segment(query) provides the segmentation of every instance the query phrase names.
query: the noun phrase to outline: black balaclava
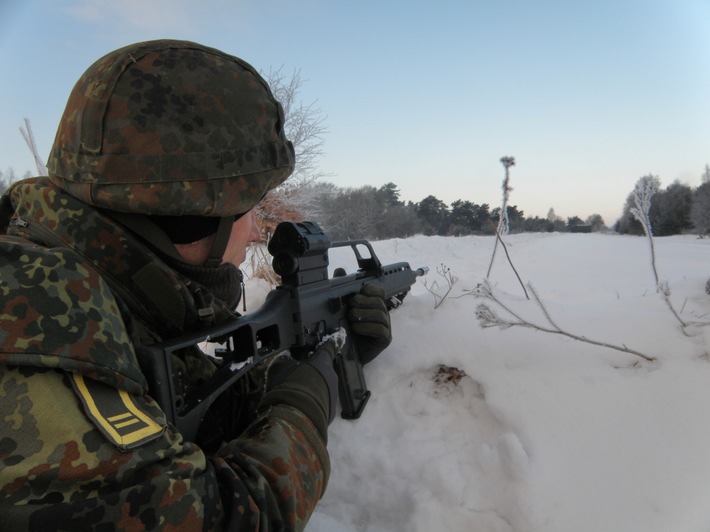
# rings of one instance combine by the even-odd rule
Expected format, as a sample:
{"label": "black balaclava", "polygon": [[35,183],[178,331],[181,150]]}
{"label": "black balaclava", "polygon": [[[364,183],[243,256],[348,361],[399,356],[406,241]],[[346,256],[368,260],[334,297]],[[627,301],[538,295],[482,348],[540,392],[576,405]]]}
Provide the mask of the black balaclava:
{"label": "black balaclava", "polygon": [[[222,264],[222,258],[230,236],[233,223],[243,215],[223,217],[142,215],[118,213],[114,212],[112,216],[132,230],[162,253],[166,261],[171,267],[209,290],[213,295],[221,300],[232,310],[238,305],[243,293],[243,276],[238,267],[232,264]],[[217,235],[205,264],[199,265],[186,264],[173,245],[191,243],[213,234]]]}
{"label": "black balaclava", "polygon": [[222,258],[230,236],[233,224],[241,215],[229,217],[186,216],[149,216],[148,218],[160,228],[174,244],[188,244],[215,234],[215,239],[207,260],[203,265],[192,265],[180,260],[170,260],[171,266],[184,275],[205,287],[216,297],[225,302],[230,309],[236,308],[242,296],[243,275],[239,268],[232,264],[222,264]]}

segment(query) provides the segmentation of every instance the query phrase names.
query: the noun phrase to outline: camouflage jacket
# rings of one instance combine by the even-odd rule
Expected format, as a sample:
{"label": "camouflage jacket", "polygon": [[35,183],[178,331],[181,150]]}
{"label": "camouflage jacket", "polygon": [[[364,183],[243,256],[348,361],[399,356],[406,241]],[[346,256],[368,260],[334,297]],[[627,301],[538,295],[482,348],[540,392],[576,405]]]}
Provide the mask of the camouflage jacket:
{"label": "camouflage jacket", "polygon": [[[287,405],[277,405],[262,414],[239,436],[210,454],[175,430],[149,394],[135,346],[136,342],[155,341],[174,332],[199,328],[205,314],[199,288],[171,270],[134,237],[108,217],[53,186],[48,180],[40,178],[19,182],[4,195],[0,207],[0,493],[1,527],[16,530],[201,530],[242,529],[259,530],[302,529],[324,491],[330,471],[324,439],[304,413]],[[217,320],[224,309],[208,301]]]}

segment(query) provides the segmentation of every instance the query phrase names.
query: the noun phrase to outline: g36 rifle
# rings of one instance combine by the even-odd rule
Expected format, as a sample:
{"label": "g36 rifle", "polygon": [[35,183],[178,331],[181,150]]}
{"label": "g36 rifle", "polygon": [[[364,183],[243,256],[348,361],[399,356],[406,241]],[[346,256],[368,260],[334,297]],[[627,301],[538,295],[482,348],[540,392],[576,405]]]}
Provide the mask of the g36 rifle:
{"label": "g36 rifle", "polygon": [[[156,345],[143,347],[152,363],[151,393],[166,414],[169,422],[177,426],[187,440],[194,441],[204,415],[218,396],[256,365],[268,358],[288,349],[295,359],[304,359],[325,336],[342,327],[348,330],[347,315],[348,299],[369,283],[376,283],[384,289],[388,310],[399,306],[417,278],[429,272],[427,267],[412,270],[406,261],[382,266],[369,242],[365,240],[332,242],[315,222],[285,222],[278,225],[268,245],[274,270],[282,278],[282,284],[271,291],[258,310],[204,331],[187,335]],[[223,346],[216,351],[222,361],[211,378],[198,387],[183,394],[176,393],[173,381],[172,354],[182,349],[205,342],[214,342]],[[360,417],[371,394],[366,385],[361,361],[355,348],[347,342],[334,362],[339,381],[339,395],[342,418],[355,419]],[[350,275],[341,269],[335,271],[333,277],[329,277],[329,248],[351,246],[357,260],[358,270]]]}

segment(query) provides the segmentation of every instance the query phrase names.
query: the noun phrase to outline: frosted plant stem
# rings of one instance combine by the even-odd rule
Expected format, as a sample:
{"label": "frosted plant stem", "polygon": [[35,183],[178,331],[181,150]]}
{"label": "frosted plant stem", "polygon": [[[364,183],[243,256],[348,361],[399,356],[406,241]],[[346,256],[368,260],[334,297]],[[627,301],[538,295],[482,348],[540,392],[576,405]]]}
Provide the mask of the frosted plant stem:
{"label": "frosted plant stem", "polygon": [[496,229],[496,233],[497,237],[494,244],[494,249],[491,258],[486,277],[487,280],[490,276],[496,253],[499,239],[503,243],[499,234],[503,233],[507,234],[509,229],[509,222],[507,210],[507,205],[509,200],[509,196],[512,189],[510,186],[510,175],[509,171],[510,167],[515,165],[515,158],[510,156],[503,156],[500,160],[505,169],[505,176],[502,185],[502,199],[498,225]]}
{"label": "frosted plant stem", "polygon": [[686,330],[687,325],[680,316],[673,306],[672,302],[670,300],[669,289],[659,285],[658,289],[662,294],[665,302],[671,312],[681,325],[682,326],[681,330],[685,336],[690,336]]}
{"label": "frosted plant stem", "polygon": [[639,352],[631,349],[625,346],[618,346],[605,342],[590,339],[584,336],[577,335],[567,332],[560,328],[552,318],[549,312],[534,288],[530,283],[528,286],[536,302],[542,311],[548,321],[554,329],[540,329],[546,332],[556,333],[577,340],[589,343],[595,345],[612,349],[636,355],[648,361],[655,361],[655,357],[650,357]]}
{"label": "frosted plant stem", "polygon": [[500,235],[497,231],[497,241],[499,240],[505,252],[507,259],[521,286],[525,294],[527,300],[531,299],[530,298],[524,284],[513,263],[509,253],[506,245],[500,236]]}
{"label": "frosted plant stem", "polygon": [[656,285],[657,292],[661,293],[667,306],[673,315],[681,325],[683,334],[688,337],[686,329],[687,325],[680,316],[673,306],[672,302],[670,300],[670,289],[661,282],[657,271],[654,241],[650,219],[650,217],[646,214],[644,223],[642,223],[643,227],[649,242],[652,269]]}
{"label": "frosted plant stem", "polygon": [[[661,282],[659,278],[656,266],[655,248],[652,233],[644,224],[644,228],[649,241],[651,260],[651,264],[656,284],[656,288],[657,292],[661,293],[667,306],[673,315],[682,326],[682,331],[685,336],[689,336],[686,330],[687,325],[680,316],[673,306],[672,302],[670,300],[670,289]],[[650,219],[648,222],[650,229]]]}
{"label": "frosted plant stem", "polygon": [[670,299],[670,290],[667,283],[660,282],[657,270],[652,225],[650,217],[651,202],[654,195],[658,190],[660,186],[660,181],[655,177],[650,174],[639,179],[636,184],[633,194],[634,206],[629,210],[632,214],[641,224],[649,242],[651,257],[651,264],[656,284],[656,290],[662,294],[667,305],[671,312],[681,325],[683,334],[688,336],[686,329],[687,325],[681,318],[674,308]]}
{"label": "frosted plant stem", "polygon": [[496,233],[497,237],[495,241],[494,248],[491,258],[491,259],[486,276],[487,280],[490,276],[494,261],[498,244],[499,239],[500,241],[500,236],[497,230],[496,229]]}
{"label": "frosted plant stem", "polygon": [[650,248],[651,260],[651,264],[656,284],[657,290],[660,290],[660,283],[656,265],[655,248],[652,233],[649,228],[650,228],[650,221],[649,219],[645,225],[644,223],[644,229],[648,238]]}
{"label": "frosted plant stem", "polygon": [[426,280],[423,281],[423,285],[428,292],[434,297],[435,303],[434,309],[437,309],[449,295],[455,283],[457,282],[458,278],[452,274],[450,269],[442,263],[440,268],[437,266],[436,272],[446,281],[447,285],[445,293],[441,295],[437,292],[438,284],[435,280],[430,287]]}
{"label": "frosted plant stem", "polygon": [[477,295],[490,299],[513,317],[516,321],[507,320],[499,317],[485,305],[479,305],[477,313],[481,326],[486,327],[497,326],[503,328],[514,326],[520,326],[548,333],[561,335],[579,341],[602,347],[611,349],[630,354],[651,362],[655,362],[656,358],[644,354],[638,351],[631,349],[624,345],[621,346],[588,338],[571,333],[560,328],[553,319],[535,290],[532,286],[527,284],[536,302],[541,309],[550,327],[543,326],[529,322],[504,304],[495,296],[489,286],[485,286]]}

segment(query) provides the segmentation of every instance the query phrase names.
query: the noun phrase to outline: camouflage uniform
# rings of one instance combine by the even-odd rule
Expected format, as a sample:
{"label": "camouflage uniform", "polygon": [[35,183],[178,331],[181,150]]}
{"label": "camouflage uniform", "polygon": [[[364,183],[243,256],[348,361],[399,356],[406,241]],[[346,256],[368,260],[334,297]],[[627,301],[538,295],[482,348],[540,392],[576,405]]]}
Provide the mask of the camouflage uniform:
{"label": "camouflage uniform", "polygon": [[[324,491],[329,473],[324,419],[282,401],[267,402],[247,429],[212,452],[182,438],[149,394],[138,346],[206,327],[232,316],[229,307],[198,283],[171,267],[165,256],[114,218],[115,211],[141,215],[195,215],[229,217],[248,210],[270,189],[282,182],[293,169],[293,149],[283,137],[281,111],[262,79],[244,62],[215,50],[182,41],[152,41],[121,49],[96,62],[79,81],[70,97],[49,162],[50,177],[24,180],[7,191],[0,203],[0,509],[2,527],[14,530],[113,530],[302,529]],[[213,368],[205,356],[192,352],[181,361],[189,384]],[[183,82],[185,68],[200,71],[190,91],[197,99],[180,99],[170,84]],[[233,129],[223,124],[240,105],[243,123]],[[226,75],[233,75],[233,91],[214,95]],[[242,104],[233,95],[252,91],[251,104]],[[211,130],[203,124],[218,115],[223,123]],[[172,72],[181,72],[181,80],[170,79]]]}

